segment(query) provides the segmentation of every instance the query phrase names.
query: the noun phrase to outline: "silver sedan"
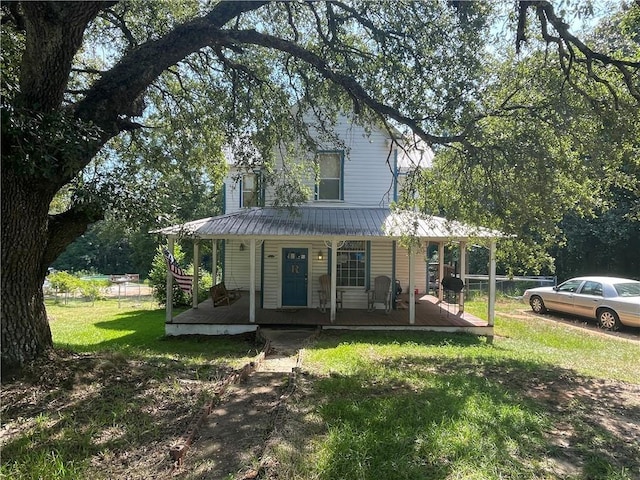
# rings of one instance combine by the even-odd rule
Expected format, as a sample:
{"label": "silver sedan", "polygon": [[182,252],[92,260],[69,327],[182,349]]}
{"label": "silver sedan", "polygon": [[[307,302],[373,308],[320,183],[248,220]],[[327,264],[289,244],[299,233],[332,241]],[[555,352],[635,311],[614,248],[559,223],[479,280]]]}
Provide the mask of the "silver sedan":
{"label": "silver sedan", "polygon": [[601,327],[610,330],[618,329],[622,325],[636,327],[640,327],[640,281],[621,278],[600,276],[577,277],[566,281],[555,287],[541,287],[529,289],[524,292],[523,300],[530,305],[534,312],[541,313],[551,310],[595,319]]}

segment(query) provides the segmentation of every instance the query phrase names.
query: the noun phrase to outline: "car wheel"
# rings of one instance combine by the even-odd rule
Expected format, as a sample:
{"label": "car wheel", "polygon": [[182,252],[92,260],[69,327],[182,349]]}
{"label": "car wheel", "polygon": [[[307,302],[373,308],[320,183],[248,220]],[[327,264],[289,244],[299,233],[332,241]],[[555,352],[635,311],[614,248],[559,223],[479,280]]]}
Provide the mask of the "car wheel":
{"label": "car wheel", "polygon": [[530,305],[533,311],[538,314],[545,313],[547,310],[541,297],[537,296],[532,296],[530,300]]}
{"label": "car wheel", "polygon": [[598,311],[597,318],[599,326],[605,329],[610,330],[616,330],[621,326],[620,321],[618,315],[613,310],[607,309],[603,309]]}

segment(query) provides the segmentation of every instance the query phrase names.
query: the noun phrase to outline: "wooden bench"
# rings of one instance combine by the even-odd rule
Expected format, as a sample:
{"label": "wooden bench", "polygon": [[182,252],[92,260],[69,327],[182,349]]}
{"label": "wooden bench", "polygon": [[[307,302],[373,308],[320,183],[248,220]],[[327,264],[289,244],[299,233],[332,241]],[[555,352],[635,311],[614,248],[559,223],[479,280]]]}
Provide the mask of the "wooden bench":
{"label": "wooden bench", "polygon": [[220,283],[215,285],[210,288],[210,293],[214,307],[216,307],[222,304],[230,305],[234,301],[240,298],[240,292],[236,290],[229,291],[224,284],[224,281]]}

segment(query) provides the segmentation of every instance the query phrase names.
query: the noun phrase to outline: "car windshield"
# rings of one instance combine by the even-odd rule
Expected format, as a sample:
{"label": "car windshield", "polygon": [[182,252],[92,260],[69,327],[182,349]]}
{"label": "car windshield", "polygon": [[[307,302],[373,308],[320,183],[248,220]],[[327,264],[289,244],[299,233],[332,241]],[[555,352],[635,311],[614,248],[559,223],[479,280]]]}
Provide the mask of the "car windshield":
{"label": "car windshield", "polygon": [[633,282],[635,283],[621,283],[613,285],[615,289],[620,297],[629,297],[640,296],[640,283]]}

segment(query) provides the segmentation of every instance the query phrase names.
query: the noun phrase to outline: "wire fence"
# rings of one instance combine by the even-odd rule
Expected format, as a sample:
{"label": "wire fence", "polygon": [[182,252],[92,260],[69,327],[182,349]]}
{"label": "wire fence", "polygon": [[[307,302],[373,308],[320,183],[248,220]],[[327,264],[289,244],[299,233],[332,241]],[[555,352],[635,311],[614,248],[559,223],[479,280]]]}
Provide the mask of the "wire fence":
{"label": "wire fence", "polygon": [[101,287],[96,290],[89,293],[85,292],[81,289],[75,288],[62,291],[45,284],[43,287],[44,298],[55,303],[67,304],[80,302],[84,303],[104,299],[117,299],[119,304],[129,304],[138,305],[144,302],[153,301],[153,291],[151,287],[142,283],[126,281],[108,285]]}
{"label": "wire fence", "polygon": [[[557,276],[506,276],[496,275],[496,292],[505,296],[514,297],[521,297],[526,289],[543,286],[553,286],[557,285]],[[466,279],[465,290],[468,297],[472,297],[476,295],[484,295],[488,294],[489,284],[489,279],[488,275],[466,275]]]}

